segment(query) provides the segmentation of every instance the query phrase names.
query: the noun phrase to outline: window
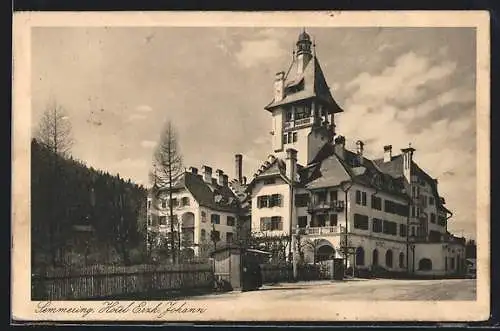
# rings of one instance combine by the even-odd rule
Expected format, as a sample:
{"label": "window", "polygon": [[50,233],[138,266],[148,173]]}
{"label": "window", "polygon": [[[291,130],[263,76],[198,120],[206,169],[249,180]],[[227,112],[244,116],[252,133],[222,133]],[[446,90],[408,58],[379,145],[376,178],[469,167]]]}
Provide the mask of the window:
{"label": "window", "polygon": [[383,221],[381,219],[373,218],[372,223],[372,231],[375,233],[381,233],[382,231],[382,227],[383,227],[382,223]]}
{"label": "window", "polygon": [[278,206],[280,207],[282,204],[282,196],[279,194],[274,194],[270,196],[259,196],[257,199],[257,204],[258,208],[262,208]]}
{"label": "window", "polygon": [[364,264],[364,249],[362,247],[358,247],[356,250],[356,265],[359,266],[363,266]]}
{"label": "window", "polygon": [[378,210],[382,210],[382,199],[379,197],[374,196],[376,195],[372,195],[371,198],[371,207],[374,209]]}
{"label": "window", "polygon": [[411,208],[411,217],[416,217],[415,208],[413,205]]}
{"label": "window", "polygon": [[436,215],[433,213],[431,213],[430,216],[430,222],[432,223],[436,223]]}
{"label": "window", "polygon": [[151,226],[152,224],[152,216],[150,215],[148,215],[147,220],[148,226]]}
{"label": "window", "polygon": [[206,212],[205,211],[201,211],[201,218],[202,222],[206,222],[207,220],[206,216]]}
{"label": "window", "polygon": [[286,120],[287,122],[292,120],[292,111],[288,110],[286,113]]}
{"label": "window", "polygon": [[232,216],[227,216],[227,225],[230,226],[234,226],[235,224],[235,218]]}
{"label": "window", "polygon": [[226,235],[226,242],[228,243],[232,243],[233,241],[233,233],[229,232],[227,232]]}
{"label": "window", "polygon": [[393,264],[393,255],[392,250],[387,250],[386,252],[385,259],[386,265],[387,267],[392,268]]}
{"label": "window", "polygon": [[354,228],[363,230],[367,230],[369,229],[369,225],[368,216],[359,214],[354,214]]}
{"label": "window", "polygon": [[287,136],[289,135],[285,134],[283,136],[283,143],[286,144],[287,142]]}
{"label": "window", "polygon": [[378,266],[378,250],[376,249],[373,250],[372,259],[372,265],[376,266],[377,264]]}
{"label": "window", "polygon": [[[389,200],[385,200],[384,205],[384,211],[389,213],[394,214],[401,216],[408,216],[408,206],[406,205],[397,203]],[[412,208],[412,213],[414,212]]]}
{"label": "window", "polygon": [[274,194],[270,197],[269,206],[270,207],[272,207],[276,206],[281,207],[282,203],[282,198],[280,194]]}
{"label": "window", "polygon": [[151,207],[151,200],[148,200],[147,203],[147,208],[150,209]]}
{"label": "window", "polygon": [[330,214],[329,221],[330,219],[330,226],[337,226],[338,222],[338,215],[336,214]]}
{"label": "window", "polygon": [[211,223],[214,224],[220,224],[220,215],[216,214],[211,214]]}
{"label": "window", "polygon": [[257,197],[257,204],[258,208],[264,208],[269,207],[269,197],[267,196],[261,196]]}
{"label": "window", "polygon": [[207,230],[203,229],[201,231],[200,238],[201,236],[201,241],[205,241],[206,239],[206,231]]}
{"label": "window", "polygon": [[362,192],[362,205],[365,206],[367,205],[367,194],[366,192]]}
{"label": "window", "polygon": [[397,223],[390,221],[384,220],[383,223],[383,233],[386,234],[393,235],[397,235]]}
{"label": "window", "polygon": [[171,203],[172,203],[172,207],[174,207],[178,206],[178,202],[176,198],[172,198]]}
{"label": "window", "polygon": [[326,201],[326,191],[321,191],[316,194],[317,202],[318,203],[325,203]]}
{"label": "window", "polygon": [[188,206],[190,205],[190,201],[189,197],[183,197],[182,200],[182,206]]}
{"label": "window", "polygon": [[288,133],[287,138],[287,143],[291,143],[292,141],[292,133]]}
{"label": "window", "polygon": [[434,205],[435,203],[434,197],[429,197],[429,205]]}
{"label": "window", "polygon": [[161,206],[162,208],[166,208],[167,206],[167,201],[166,200],[162,200],[161,202]]}
{"label": "window", "polygon": [[298,194],[296,195],[295,196],[295,206],[298,207],[305,207],[308,205],[309,199],[309,195],[307,194]]}
{"label": "window", "polygon": [[276,179],[274,178],[268,178],[270,179],[266,179],[263,181],[264,185],[271,185],[276,183]]}
{"label": "window", "polygon": [[297,132],[293,132],[293,136],[292,140],[293,142],[297,142]]}
{"label": "window", "polygon": [[363,191],[356,190],[356,203],[361,205],[366,206],[367,204],[367,196],[366,192],[361,192]]}
{"label": "window", "polygon": [[400,224],[400,236],[402,237],[406,237],[407,235],[407,225],[403,224]]}
{"label": "window", "polygon": [[405,266],[404,260],[405,258],[404,253],[401,252],[399,255],[399,268],[404,268]]}
{"label": "window", "polygon": [[274,216],[272,217],[262,217],[260,220],[261,224],[261,231],[265,231],[282,230],[282,218],[279,216]]}
{"label": "window", "polygon": [[361,191],[357,190],[356,191],[356,197],[355,195],[356,204],[361,204]]}
{"label": "window", "polygon": [[307,216],[299,216],[298,219],[298,224],[300,228],[305,228],[307,225]]}
{"label": "window", "polygon": [[411,229],[411,236],[414,237],[415,237],[415,227],[412,226]]}
{"label": "window", "polygon": [[334,191],[330,191],[330,201],[337,201],[338,199],[338,194],[336,190],[332,190]]}
{"label": "window", "polygon": [[159,219],[159,225],[165,225],[167,224],[167,220],[166,216],[160,216]]}

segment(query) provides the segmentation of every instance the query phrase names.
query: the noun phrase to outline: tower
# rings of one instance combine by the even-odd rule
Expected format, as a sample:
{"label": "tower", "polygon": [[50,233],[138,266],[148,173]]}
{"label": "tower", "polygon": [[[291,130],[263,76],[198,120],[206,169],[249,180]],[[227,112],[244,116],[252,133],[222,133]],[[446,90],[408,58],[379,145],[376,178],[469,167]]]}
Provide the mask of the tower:
{"label": "tower", "polygon": [[299,35],[291,64],[287,72],[280,71],[276,74],[274,82],[274,98],[265,108],[272,115],[272,150],[281,157],[286,159],[286,150],[290,148],[297,150],[297,163],[304,166],[310,163],[324,144],[331,142],[335,134],[334,114],[344,112],[333,98],[315,53],[315,46],[305,28]]}

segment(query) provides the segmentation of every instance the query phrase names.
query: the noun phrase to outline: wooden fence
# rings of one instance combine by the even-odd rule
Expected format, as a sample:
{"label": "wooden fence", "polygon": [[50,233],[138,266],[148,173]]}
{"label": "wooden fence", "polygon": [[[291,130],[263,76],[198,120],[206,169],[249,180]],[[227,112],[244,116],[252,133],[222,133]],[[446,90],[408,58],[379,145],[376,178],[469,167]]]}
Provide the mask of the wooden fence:
{"label": "wooden fence", "polygon": [[211,264],[186,264],[182,265],[140,265],[127,267],[98,265],[75,270],[67,269],[44,271],[38,271],[32,275],[32,300],[72,300],[114,298],[151,293],[203,289],[210,289],[213,284],[213,269]]}

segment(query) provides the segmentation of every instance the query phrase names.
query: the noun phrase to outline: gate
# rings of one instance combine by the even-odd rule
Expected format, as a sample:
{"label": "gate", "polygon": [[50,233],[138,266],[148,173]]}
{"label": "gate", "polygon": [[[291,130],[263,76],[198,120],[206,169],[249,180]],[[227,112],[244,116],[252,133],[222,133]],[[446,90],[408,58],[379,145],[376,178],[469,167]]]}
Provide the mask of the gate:
{"label": "gate", "polygon": [[214,275],[216,280],[219,280],[226,284],[228,284],[232,290],[237,290],[241,289],[241,253],[239,248],[235,247],[225,247],[217,250],[211,253],[213,259],[214,269]]}

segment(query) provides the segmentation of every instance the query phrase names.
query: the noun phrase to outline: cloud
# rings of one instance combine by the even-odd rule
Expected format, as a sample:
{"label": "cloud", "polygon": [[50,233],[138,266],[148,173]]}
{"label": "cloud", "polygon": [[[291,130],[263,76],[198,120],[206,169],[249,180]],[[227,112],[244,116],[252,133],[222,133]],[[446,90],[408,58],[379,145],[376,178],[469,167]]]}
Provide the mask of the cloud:
{"label": "cloud", "polygon": [[137,106],[135,110],[138,112],[146,113],[151,112],[153,111],[152,107],[151,107],[147,105],[141,105]]}
{"label": "cloud", "polygon": [[147,118],[145,115],[141,114],[132,114],[128,117],[128,121],[132,121],[143,120]]}
{"label": "cloud", "polygon": [[339,134],[346,136],[348,148],[354,148],[354,142],[358,139],[368,142],[365,147],[367,156],[374,158],[382,157],[384,145],[393,144],[394,153],[411,143],[416,148],[415,161],[432,176],[439,179],[439,193],[447,200],[447,207],[454,212],[453,220],[450,224],[450,229],[458,231],[462,229],[472,236],[475,228],[475,200],[469,198],[475,196],[476,165],[475,142],[475,93],[474,86],[464,85],[463,81],[454,79],[456,63],[443,58],[439,61],[409,51],[395,60],[393,64],[383,69],[380,74],[362,73],[345,85],[348,95],[346,101],[345,112],[336,119]]}
{"label": "cloud", "polygon": [[253,40],[243,41],[241,44],[241,48],[235,55],[238,62],[242,67],[248,68],[264,63],[268,62],[270,60],[278,59],[283,57],[285,52],[283,48],[280,45],[278,40],[274,39],[261,39],[259,40]]}
{"label": "cloud", "polygon": [[141,146],[145,148],[152,148],[156,147],[157,143],[157,142],[149,140],[144,140],[142,141],[141,142]]}
{"label": "cloud", "polygon": [[351,97],[359,101],[363,101],[368,103],[373,107],[379,106],[392,101],[396,101],[401,105],[409,105],[425,96],[426,89],[422,87],[430,82],[437,80],[441,80],[448,77],[455,71],[457,64],[451,61],[445,61],[438,64],[432,65],[430,59],[424,56],[420,56],[413,52],[409,52],[398,57],[393,65],[385,68],[380,75],[375,75],[365,72],[360,74],[346,85],[346,89],[355,92]]}

